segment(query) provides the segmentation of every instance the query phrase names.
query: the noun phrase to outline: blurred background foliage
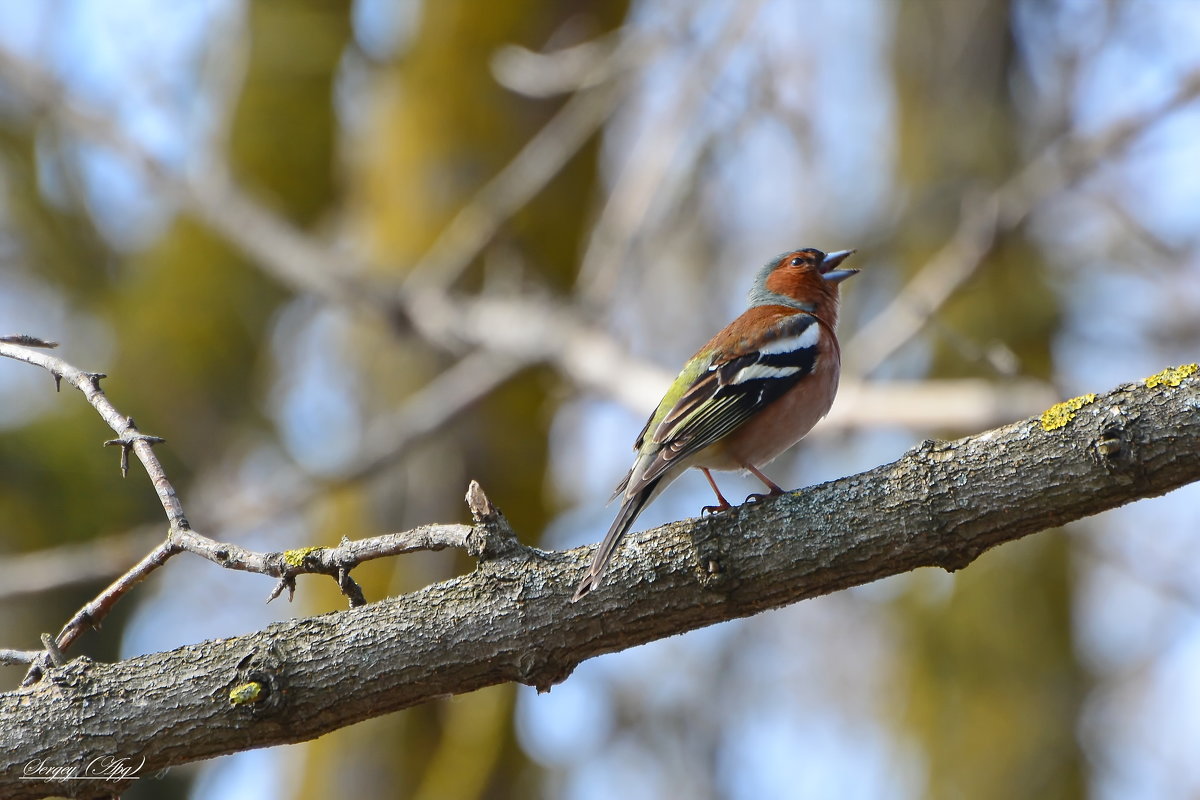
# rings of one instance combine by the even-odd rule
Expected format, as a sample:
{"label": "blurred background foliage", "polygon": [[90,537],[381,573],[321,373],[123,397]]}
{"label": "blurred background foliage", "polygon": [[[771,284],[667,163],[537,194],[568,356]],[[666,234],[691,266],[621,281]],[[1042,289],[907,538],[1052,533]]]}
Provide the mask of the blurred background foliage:
{"label": "blurred background foliage", "polygon": [[[924,437],[955,437],[1037,412],[1057,398],[1107,388],[1195,358],[1200,331],[1200,5],[1182,2],[1031,0],[630,1],[304,0],[58,0],[0,6],[0,329],[57,339],[68,362],[110,374],[105,386],[116,406],[169,443],[159,449],[196,529],[271,551],[462,518],[465,484],[477,478],[527,542],[560,548],[597,540],[610,520],[604,502],[669,371],[739,309],[751,274],[770,255],[793,247],[860,248],[842,319],[845,390],[829,422],[771,470],[785,485],[804,486],[890,461]],[[372,720],[309,743],[230,756],[139,783],[129,797],[714,797],[1200,797],[1200,593],[1200,494],[1192,488],[993,551],[955,576],[927,570],[589,662],[547,696],[506,685]],[[0,363],[0,646],[32,647],[161,536],[161,512],[137,465],[122,482],[102,423],[85,403],[28,366]],[[78,650],[105,660],[258,629],[273,619],[342,607],[331,580],[302,579],[295,603],[262,604],[271,582],[180,556],[132,594]],[[428,306],[433,317],[476,300],[530,303],[565,314],[627,356],[600,378],[537,347],[564,335],[537,314],[502,318],[530,328],[524,354],[488,319],[419,319],[384,302],[419,290],[464,303]],[[465,557],[444,551],[365,565],[355,574],[374,599],[471,569]],[[685,479],[656,503],[641,525],[694,514],[706,500],[704,481]],[[221,190],[272,214],[324,256],[306,262]],[[21,670],[0,668],[9,687]]]}

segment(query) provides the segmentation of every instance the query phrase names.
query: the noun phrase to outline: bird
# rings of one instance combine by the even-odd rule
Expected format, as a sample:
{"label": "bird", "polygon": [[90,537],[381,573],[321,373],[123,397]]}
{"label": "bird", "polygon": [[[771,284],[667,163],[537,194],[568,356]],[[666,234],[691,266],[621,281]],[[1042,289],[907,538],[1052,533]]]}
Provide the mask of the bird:
{"label": "bird", "polygon": [[748,293],[748,309],[718,333],[687,362],[645,424],[634,445],[637,458],[611,498],[622,498],[619,510],[571,599],[575,603],[600,586],[616,548],[644,508],[689,467],[702,470],[719,503],[702,509],[706,513],[732,508],[712,477],[711,470],[743,470],[756,476],[767,488],[767,493],[750,495],[746,501],[756,501],[785,492],[760,469],[805,436],[832,406],[840,376],[840,350],[836,335],[840,283],[860,271],[854,268],[839,268],[855,249],[825,253],[813,247],[782,253],[761,266]]}

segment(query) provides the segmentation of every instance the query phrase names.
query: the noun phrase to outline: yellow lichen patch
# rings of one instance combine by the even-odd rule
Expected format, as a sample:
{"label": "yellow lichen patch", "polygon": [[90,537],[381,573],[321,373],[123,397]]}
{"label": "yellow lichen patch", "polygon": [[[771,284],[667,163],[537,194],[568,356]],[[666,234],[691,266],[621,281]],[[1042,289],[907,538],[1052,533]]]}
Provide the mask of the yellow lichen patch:
{"label": "yellow lichen patch", "polygon": [[255,703],[261,699],[263,690],[263,684],[253,681],[241,684],[231,689],[229,695],[230,703],[234,705],[243,705]]}
{"label": "yellow lichen patch", "polygon": [[1075,412],[1087,405],[1093,403],[1097,398],[1097,394],[1090,393],[1057,404],[1043,413],[1041,417],[1041,426],[1043,430],[1050,431],[1065,427],[1075,416]]}
{"label": "yellow lichen patch", "polygon": [[1200,366],[1196,362],[1176,367],[1167,368],[1160,372],[1145,379],[1144,383],[1149,389],[1161,386],[1177,387],[1186,378],[1200,371]]}
{"label": "yellow lichen patch", "polygon": [[306,547],[285,551],[283,554],[283,559],[289,566],[296,567],[301,567],[308,556],[325,548],[320,547]]}

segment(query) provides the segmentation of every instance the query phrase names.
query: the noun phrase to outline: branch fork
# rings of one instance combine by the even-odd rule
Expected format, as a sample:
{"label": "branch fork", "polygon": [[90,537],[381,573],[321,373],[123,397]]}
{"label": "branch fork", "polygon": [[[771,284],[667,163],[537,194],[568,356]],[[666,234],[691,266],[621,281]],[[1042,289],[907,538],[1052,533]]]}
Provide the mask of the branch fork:
{"label": "branch fork", "polygon": [[352,569],[364,561],[422,550],[438,550],[453,546],[464,550],[481,562],[513,554],[522,549],[506,519],[487,497],[477,482],[471,481],[466,500],[476,525],[426,525],[411,530],[357,540],[344,539],[335,547],[308,546],[282,552],[259,553],[231,543],[219,542],[191,529],[175,490],[152,449],[166,439],[140,432],[133,418],[117,412],[98,385],[105,373],[83,371],[61,360],[29,348],[49,348],[55,344],[27,335],[0,337],[0,355],[43,367],[54,376],[57,384],[64,378],[81,391],[118,436],[103,443],[120,448],[119,466],[123,477],[127,476],[130,451],[142,462],[158,494],[169,524],[166,538],[136,564],[75,613],[55,638],[44,633],[42,651],[0,650],[0,662],[31,664],[21,685],[29,686],[66,661],[65,651],[85,631],[98,626],[114,605],[135,585],[177,553],[188,552],[204,557],[221,567],[269,575],[278,579],[266,602],[273,600],[287,590],[290,601],[294,596],[298,574],[325,574],[333,578],[353,609],[367,604],[361,586],[349,576]]}

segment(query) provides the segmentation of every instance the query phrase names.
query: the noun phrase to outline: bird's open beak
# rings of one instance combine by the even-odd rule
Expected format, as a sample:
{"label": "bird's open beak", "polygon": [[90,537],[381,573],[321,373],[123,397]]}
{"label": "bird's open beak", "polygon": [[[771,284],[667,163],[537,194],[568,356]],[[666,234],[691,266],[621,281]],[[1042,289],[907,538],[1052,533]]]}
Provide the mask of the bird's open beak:
{"label": "bird's open beak", "polygon": [[839,283],[861,271],[854,268],[836,269],[845,259],[856,252],[854,248],[830,253],[826,255],[821,265],[820,270],[824,279],[833,283]]}

